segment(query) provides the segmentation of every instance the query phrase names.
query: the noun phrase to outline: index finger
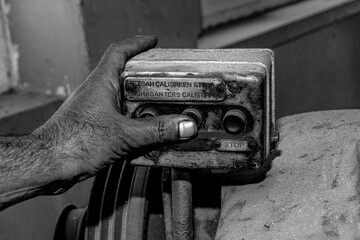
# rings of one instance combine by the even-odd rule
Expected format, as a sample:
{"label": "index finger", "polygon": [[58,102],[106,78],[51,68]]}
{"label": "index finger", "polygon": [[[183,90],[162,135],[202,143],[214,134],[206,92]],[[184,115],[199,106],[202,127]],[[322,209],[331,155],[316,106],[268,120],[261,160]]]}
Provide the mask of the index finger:
{"label": "index finger", "polygon": [[121,41],[116,43],[112,43],[107,49],[101,59],[97,67],[109,73],[113,76],[112,82],[116,89],[119,90],[119,86],[118,77],[122,72],[124,68],[126,61],[136,55],[140,53],[148,50],[156,46],[157,42],[157,37],[152,35],[141,35],[143,36],[138,36]]}

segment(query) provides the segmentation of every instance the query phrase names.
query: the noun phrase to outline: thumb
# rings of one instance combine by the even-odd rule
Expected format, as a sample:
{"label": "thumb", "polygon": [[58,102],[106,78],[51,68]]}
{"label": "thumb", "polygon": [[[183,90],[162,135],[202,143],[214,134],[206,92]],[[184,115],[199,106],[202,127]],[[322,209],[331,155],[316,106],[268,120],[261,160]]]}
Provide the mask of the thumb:
{"label": "thumb", "polygon": [[124,129],[127,133],[126,135],[131,137],[126,138],[132,141],[126,144],[132,145],[132,149],[137,149],[147,151],[151,150],[155,148],[165,146],[166,144],[186,141],[195,138],[197,134],[197,127],[195,121],[191,118],[187,116],[183,115],[163,115],[155,117],[140,119],[129,119],[131,126]]}

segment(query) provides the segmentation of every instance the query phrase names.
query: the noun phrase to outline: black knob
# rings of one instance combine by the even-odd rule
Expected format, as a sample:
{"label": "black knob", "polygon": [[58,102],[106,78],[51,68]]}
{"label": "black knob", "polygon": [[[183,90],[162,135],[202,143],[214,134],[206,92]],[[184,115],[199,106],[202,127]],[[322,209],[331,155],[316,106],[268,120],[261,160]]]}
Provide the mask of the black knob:
{"label": "black knob", "polygon": [[204,118],[204,114],[199,110],[195,108],[189,108],[185,109],[182,113],[184,115],[186,115],[190,117],[195,120],[196,123],[198,127],[200,126]]}
{"label": "black knob", "polygon": [[224,130],[227,132],[231,134],[238,134],[245,131],[247,122],[247,119],[245,113],[242,111],[237,109],[234,109],[227,111],[223,118],[222,122]]}

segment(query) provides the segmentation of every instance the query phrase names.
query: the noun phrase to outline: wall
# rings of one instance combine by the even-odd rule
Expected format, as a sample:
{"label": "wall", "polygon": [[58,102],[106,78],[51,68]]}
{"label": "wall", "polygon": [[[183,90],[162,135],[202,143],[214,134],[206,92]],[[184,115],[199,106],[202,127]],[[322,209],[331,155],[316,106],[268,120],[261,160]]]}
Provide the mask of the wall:
{"label": "wall", "polygon": [[[358,14],[348,18],[334,22],[304,34],[298,35],[294,38],[288,38],[281,28],[269,33],[237,43],[231,46],[237,48],[272,48],[275,52],[276,74],[276,112],[277,118],[291,114],[318,110],[360,108],[360,103],[358,97],[360,90],[360,69],[357,64],[360,60],[360,32],[357,30],[360,25],[360,15]],[[278,39],[274,40],[278,35],[282,36],[288,41],[282,41]],[[311,22],[307,21],[307,24],[312,24],[316,26],[316,19]],[[290,32],[296,32],[296,28],[286,29]]]}
{"label": "wall", "polygon": [[243,18],[256,14],[258,14],[267,10],[271,9],[298,1],[304,1],[302,0],[245,0],[230,0],[226,1],[218,0],[201,0],[201,4],[203,20],[202,23],[203,28],[213,27],[217,25],[225,23],[236,19]]}
{"label": "wall", "polygon": [[16,46],[13,45],[11,41],[11,36],[9,26],[8,17],[7,15],[9,11],[9,7],[5,2],[5,0],[0,0],[0,57],[1,55],[0,62],[0,93],[6,92],[17,84],[18,78],[17,63],[17,59],[18,55],[16,50]]}
{"label": "wall", "polygon": [[196,46],[196,39],[201,30],[201,24],[200,1],[188,0],[175,0],[171,1],[153,0],[144,0],[140,1],[126,0],[119,1],[109,0],[84,0],[82,5],[82,10],[84,18],[84,25],[86,40],[88,46],[91,65],[94,66],[99,60],[103,53],[110,43],[125,39],[136,35],[145,34],[157,35],[159,39],[158,47],[178,48],[185,47],[190,48]]}
{"label": "wall", "polygon": [[358,31],[360,24],[360,15],[327,27],[318,31],[282,45],[274,48],[276,59],[276,92],[277,116],[281,117],[289,114],[319,110],[334,109],[343,109],[360,108],[359,94],[360,92],[360,31]]}
{"label": "wall", "polygon": [[18,45],[20,54],[19,63],[20,83],[20,87],[27,90],[50,94],[55,94],[65,96],[69,94],[75,87],[83,81],[88,72],[87,61],[87,54],[82,25],[82,18],[80,13],[79,2],[75,0],[34,0],[30,1],[18,0],[8,0],[11,10],[9,15],[11,31],[14,43]]}

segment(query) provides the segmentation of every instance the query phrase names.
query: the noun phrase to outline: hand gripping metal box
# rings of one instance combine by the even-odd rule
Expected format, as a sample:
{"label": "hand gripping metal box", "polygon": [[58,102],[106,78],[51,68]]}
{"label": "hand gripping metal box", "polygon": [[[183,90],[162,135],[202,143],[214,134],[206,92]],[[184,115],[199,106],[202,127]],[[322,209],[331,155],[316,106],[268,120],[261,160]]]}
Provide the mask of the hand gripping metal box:
{"label": "hand gripping metal box", "polygon": [[172,145],[138,158],[131,160],[132,164],[150,166],[190,168],[214,168],[231,169],[235,168],[252,169],[258,169],[272,151],[276,142],[275,123],[274,88],[274,62],[273,51],[266,49],[153,49],[136,56],[128,61],[121,77],[121,89],[122,93],[121,106],[123,115],[133,118],[149,117],[164,114],[187,114],[197,122],[198,128],[198,135],[195,139],[185,143]]}

